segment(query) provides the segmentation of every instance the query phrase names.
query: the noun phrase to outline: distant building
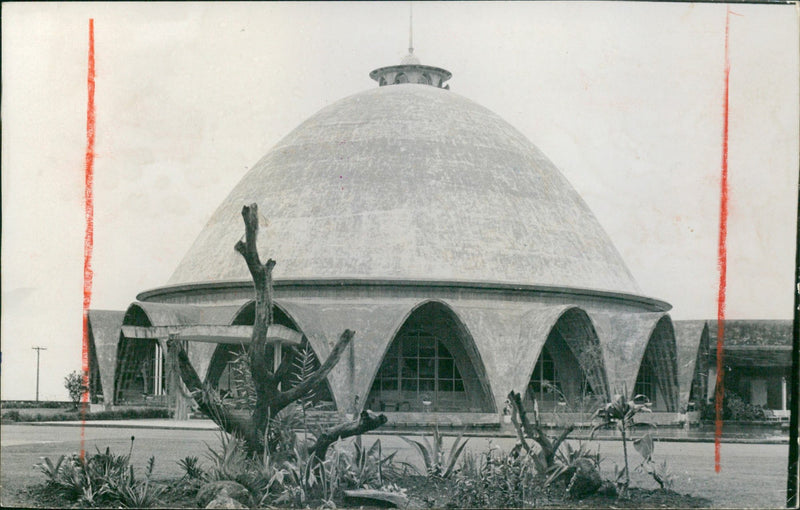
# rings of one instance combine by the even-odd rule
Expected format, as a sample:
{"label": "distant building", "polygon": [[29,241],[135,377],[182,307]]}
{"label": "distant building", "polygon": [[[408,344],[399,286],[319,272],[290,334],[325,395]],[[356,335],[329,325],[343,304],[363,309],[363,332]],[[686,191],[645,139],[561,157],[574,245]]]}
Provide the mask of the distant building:
{"label": "distant building", "polygon": [[[726,390],[733,392],[748,403],[769,409],[775,417],[789,416],[789,408],[793,322],[789,320],[725,320],[724,325],[723,356],[724,375],[723,385]],[[701,402],[714,400],[717,374],[717,344],[718,324],[716,320],[704,321],[674,321],[678,350],[682,407],[697,408]]]}
{"label": "distant building", "polygon": [[[164,397],[169,375],[163,352],[168,336],[186,340],[195,369],[210,383],[227,390],[230,360],[247,346],[246,327],[254,322],[253,291],[246,265],[232,247],[243,236],[241,206],[256,201],[264,221],[258,238],[262,257],[275,259],[276,322],[299,333],[318,358],[325,359],[338,336],[347,328],[357,331],[351,348],[330,375],[321,397],[340,411],[353,412],[366,406],[408,421],[423,420],[423,410],[462,422],[499,422],[509,390],[525,392],[529,406],[535,397],[542,410],[575,409],[588,400],[604,400],[623,390],[647,395],[657,411],[676,413],[680,408],[676,342],[669,304],[643,295],[620,255],[584,201],[543,153],[500,117],[443,86],[452,75],[442,68],[421,65],[412,50],[400,65],[380,68],[369,74],[380,86],[338,101],[306,120],[262,158],[219,206],[165,286],[140,293],[124,314],[105,317],[109,332],[100,333],[101,312],[89,316],[97,349],[105,403],[157,402]],[[288,352],[278,344],[268,352],[275,363]]]}

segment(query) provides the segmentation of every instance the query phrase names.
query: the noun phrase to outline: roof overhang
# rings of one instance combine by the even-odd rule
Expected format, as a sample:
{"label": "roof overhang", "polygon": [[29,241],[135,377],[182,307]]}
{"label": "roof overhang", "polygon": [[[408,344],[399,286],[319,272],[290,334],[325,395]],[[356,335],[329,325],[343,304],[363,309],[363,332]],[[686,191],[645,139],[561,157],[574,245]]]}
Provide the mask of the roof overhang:
{"label": "roof overhang", "polygon": [[[595,302],[602,301],[611,303],[633,305],[650,312],[667,312],[673,307],[664,301],[640,295],[621,292],[561,286],[519,284],[504,282],[482,281],[403,279],[387,278],[376,279],[360,278],[309,278],[307,279],[276,279],[273,283],[275,290],[287,289],[332,288],[368,288],[389,287],[396,290],[405,288],[411,290],[418,288],[480,291],[490,293],[507,293],[515,295],[545,295],[551,297],[588,298]],[[252,295],[252,280],[221,280],[221,281],[174,284],[144,291],[137,295],[137,299],[144,302],[170,300],[194,293],[224,294],[230,291],[243,290]]]}

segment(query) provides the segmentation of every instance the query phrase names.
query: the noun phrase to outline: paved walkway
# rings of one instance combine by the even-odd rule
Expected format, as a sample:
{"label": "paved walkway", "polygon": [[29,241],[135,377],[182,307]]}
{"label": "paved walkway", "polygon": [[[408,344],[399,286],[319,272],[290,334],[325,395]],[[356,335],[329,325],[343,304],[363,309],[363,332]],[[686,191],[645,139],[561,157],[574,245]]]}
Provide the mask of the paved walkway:
{"label": "paved walkway", "polygon": [[[136,420],[105,420],[41,422],[20,422],[19,425],[99,428],[126,428],[149,429],[215,431],[219,428],[209,419],[194,419],[182,421],[167,419],[138,419]],[[670,442],[706,443],[715,441],[713,432],[687,431],[681,428],[671,428],[663,427],[656,430],[655,434],[660,441]],[[755,444],[788,444],[788,435],[759,435],[740,433],[733,435],[726,435],[723,430],[722,443]],[[376,435],[422,435],[431,433],[427,428],[385,428],[370,432]],[[516,437],[514,432],[509,430],[468,430],[464,435],[470,437],[497,437],[512,438]],[[612,431],[603,431],[594,438],[600,440],[619,440]],[[569,436],[575,439],[588,439],[588,430],[578,429]],[[461,430],[451,429],[442,429],[443,435],[454,436],[459,434]]]}

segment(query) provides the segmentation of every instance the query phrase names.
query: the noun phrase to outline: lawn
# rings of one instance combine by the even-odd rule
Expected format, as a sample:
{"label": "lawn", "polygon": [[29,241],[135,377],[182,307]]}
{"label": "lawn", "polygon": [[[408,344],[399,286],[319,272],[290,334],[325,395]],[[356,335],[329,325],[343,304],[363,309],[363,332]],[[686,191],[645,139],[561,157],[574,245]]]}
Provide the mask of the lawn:
{"label": "lawn", "polygon": [[[772,508],[784,506],[788,445],[722,444],[722,470],[716,474],[713,461],[714,445],[710,443],[688,443],[670,442],[657,444],[654,456],[657,462],[666,458],[676,479],[674,489],[678,492],[710,499],[714,507],[751,507]],[[37,501],[26,489],[45,480],[33,467],[43,456],[55,457],[80,450],[81,429],[77,427],[3,425],[0,464],[0,502],[5,506],[47,506],[47,502]],[[150,454],[156,456],[154,479],[175,479],[183,474],[176,462],[189,454],[204,460],[205,443],[216,445],[216,433],[209,431],[106,428],[85,427],[85,448],[90,451],[108,446],[117,453],[127,453],[131,435],[135,436],[132,459],[136,468],[143,468]],[[613,471],[615,463],[622,464],[621,444],[613,441],[592,442],[600,447],[600,453],[605,459],[601,465],[608,477]],[[395,436],[380,436],[386,452],[397,449],[399,458],[418,463],[415,453]],[[648,476],[632,472],[632,486],[644,489],[655,489],[657,485]],[[490,444],[487,438],[471,438],[467,448],[477,452],[484,451]],[[490,443],[508,451],[515,441],[507,438],[492,439]],[[365,437],[364,442],[371,445],[373,437]],[[638,454],[630,451],[631,459],[638,459]],[[446,494],[447,487],[441,487]]]}

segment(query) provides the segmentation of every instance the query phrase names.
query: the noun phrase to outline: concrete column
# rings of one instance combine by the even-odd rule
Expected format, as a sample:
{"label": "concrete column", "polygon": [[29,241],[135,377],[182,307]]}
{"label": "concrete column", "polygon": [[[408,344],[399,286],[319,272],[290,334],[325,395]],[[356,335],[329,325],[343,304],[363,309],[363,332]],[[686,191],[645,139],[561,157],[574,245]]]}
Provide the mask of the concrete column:
{"label": "concrete column", "polygon": [[708,374],[707,395],[707,400],[715,398],[715,390],[717,375],[716,366],[709,366]]}
{"label": "concrete column", "polygon": [[[167,390],[170,402],[173,409],[173,419],[177,421],[185,421],[189,419],[189,411],[191,407],[191,398],[188,393],[188,390],[183,383],[177,369],[177,360],[171,355],[167,365],[167,378],[168,386]],[[188,342],[184,342],[184,347],[188,353]]]}
{"label": "concrete column", "polygon": [[160,343],[156,342],[155,346],[154,363],[154,395],[158,396],[163,395],[162,374],[163,376],[163,352]]}
{"label": "concrete column", "polygon": [[787,381],[785,376],[781,378],[781,410],[786,412],[787,408]]}

